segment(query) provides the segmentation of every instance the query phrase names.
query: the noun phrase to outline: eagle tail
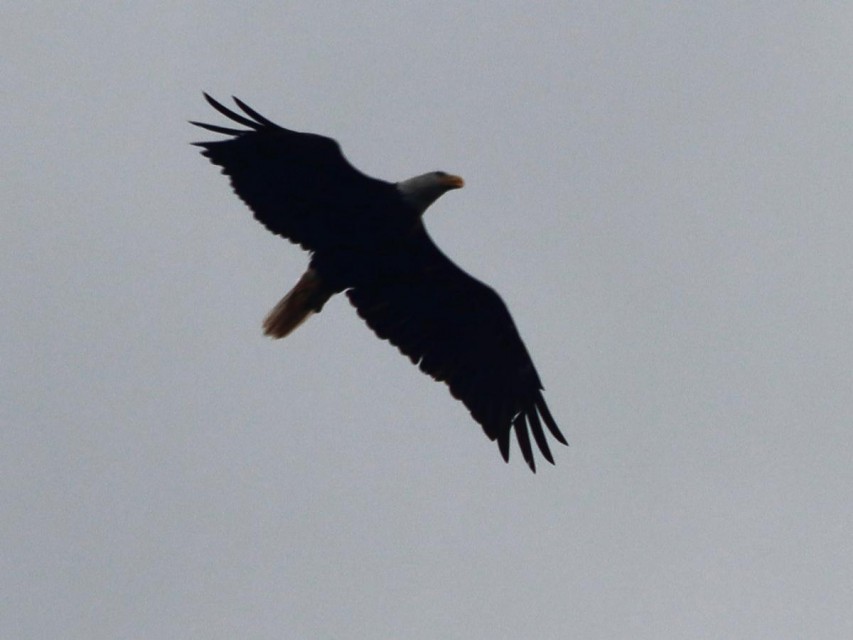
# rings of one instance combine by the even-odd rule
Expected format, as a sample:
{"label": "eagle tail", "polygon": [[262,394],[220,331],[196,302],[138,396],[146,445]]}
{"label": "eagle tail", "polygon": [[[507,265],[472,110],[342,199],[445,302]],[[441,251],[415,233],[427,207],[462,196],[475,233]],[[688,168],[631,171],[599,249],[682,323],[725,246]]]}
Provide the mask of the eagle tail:
{"label": "eagle tail", "polygon": [[314,269],[309,268],[294,286],[269,313],[263,322],[264,334],[275,339],[284,338],[299,326],[312,314],[319,312],[334,292],[328,289],[322,280]]}

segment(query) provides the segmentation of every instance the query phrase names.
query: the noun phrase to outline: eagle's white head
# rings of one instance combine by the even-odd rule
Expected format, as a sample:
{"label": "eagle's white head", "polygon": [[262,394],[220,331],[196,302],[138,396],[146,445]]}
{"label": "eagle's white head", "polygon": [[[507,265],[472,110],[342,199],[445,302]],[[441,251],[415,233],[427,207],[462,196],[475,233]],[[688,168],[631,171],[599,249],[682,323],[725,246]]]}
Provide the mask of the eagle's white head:
{"label": "eagle's white head", "polygon": [[447,191],[464,187],[464,182],[461,177],[449,174],[442,171],[435,171],[411,178],[397,183],[397,188],[406,202],[413,207],[422,215],[426,209]]}

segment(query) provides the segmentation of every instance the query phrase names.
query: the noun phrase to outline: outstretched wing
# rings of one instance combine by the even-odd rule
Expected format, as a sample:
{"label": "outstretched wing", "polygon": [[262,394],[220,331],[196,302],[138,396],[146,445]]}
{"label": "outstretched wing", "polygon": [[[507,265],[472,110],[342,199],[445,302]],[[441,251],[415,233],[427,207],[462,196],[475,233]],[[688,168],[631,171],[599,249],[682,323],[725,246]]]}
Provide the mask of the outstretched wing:
{"label": "outstretched wing", "polygon": [[530,440],[530,433],[545,459],[554,464],[543,426],[561,443],[567,444],[545,402],[539,377],[505,304],[493,290],[466,273],[446,257],[423,231],[385,266],[388,277],[347,290],[347,295],[359,314],[379,337],[392,343],[425,373],[447,384],[453,396],[463,402],[491,440],[497,440],[503,459],[509,460],[510,434],[514,428],[520,450],[529,467],[535,472],[535,462]]}
{"label": "outstretched wing", "polygon": [[369,219],[383,214],[389,207],[377,207],[377,202],[390,201],[397,196],[393,184],[366,176],[353,167],[343,155],[337,142],[324,136],[289,130],[275,124],[234,97],[235,102],[245,115],[230,110],[205,93],[205,98],[214,109],[247,129],[237,129],[196,122],[192,124],[214,132],[232,136],[227,140],[193,143],[203,148],[202,154],[229,176],[235,192],[252,210],[256,218],[271,231],[311,250],[357,241],[352,233],[367,227],[375,227],[377,221]]}

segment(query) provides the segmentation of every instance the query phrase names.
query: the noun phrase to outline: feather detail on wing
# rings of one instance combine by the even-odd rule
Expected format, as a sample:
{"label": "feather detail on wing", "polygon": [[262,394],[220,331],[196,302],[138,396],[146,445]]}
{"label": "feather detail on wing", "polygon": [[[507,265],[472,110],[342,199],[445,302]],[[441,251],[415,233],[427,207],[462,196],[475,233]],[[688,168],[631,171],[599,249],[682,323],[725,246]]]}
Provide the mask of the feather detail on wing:
{"label": "feather detail on wing", "polygon": [[394,209],[404,206],[393,184],[364,175],[347,161],[336,141],[317,134],[296,132],[275,124],[235,97],[235,102],[244,114],[228,109],[205,93],[208,103],[221,114],[248,129],[239,129],[197,122],[191,123],[207,130],[230,136],[227,140],[193,143],[203,149],[202,154],[229,176],[235,192],[250,208],[257,219],[271,231],[301,245],[308,250],[316,250],[340,244],[356,244],[364,239],[364,229],[374,226],[377,218],[393,218]]}
{"label": "feather detail on wing", "polygon": [[533,471],[536,467],[529,434],[547,461],[554,462],[543,427],[560,443],[567,444],[544,400],[539,376],[504,303],[493,290],[464,272],[441,253],[425,233],[396,259],[394,276],[348,290],[347,295],[359,314],[379,337],[392,343],[425,373],[447,384],[453,396],[463,402],[489,438],[496,441],[505,460],[509,460],[510,434],[513,429],[523,457]]}

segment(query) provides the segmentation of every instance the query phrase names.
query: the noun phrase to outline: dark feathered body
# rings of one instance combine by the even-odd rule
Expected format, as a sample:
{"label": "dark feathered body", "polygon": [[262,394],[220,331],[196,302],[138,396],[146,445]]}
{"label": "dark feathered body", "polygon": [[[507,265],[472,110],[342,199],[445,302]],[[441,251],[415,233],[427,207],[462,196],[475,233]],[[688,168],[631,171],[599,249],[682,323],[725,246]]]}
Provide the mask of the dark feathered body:
{"label": "dark feathered body", "polygon": [[294,132],[277,126],[235,98],[244,115],[232,111],[206,96],[212,107],[249,130],[240,130],[198,123],[193,124],[233,137],[222,141],[198,143],[206,156],[229,176],[235,191],[269,230],[301,245],[312,253],[308,271],[264,322],[268,334],[282,338],[336,293],[344,291],[358,313],[379,337],[390,341],[425,372],[448,385],[453,396],[463,402],[491,440],[497,440],[504,459],[509,460],[509,435],[513,428],[527,464],[535,470],[529,432],[546,459],[553,462],[542,423],[559,442],[566,443],[543,399],[540,379],[504,303],[494,291],[459,268],[436,247],[423,226],[422,215],[427,206],[448,189],[462,186],[460,178],[437,172],[395,184],[365,176],[349,164],[335,141],[318,135]]}

